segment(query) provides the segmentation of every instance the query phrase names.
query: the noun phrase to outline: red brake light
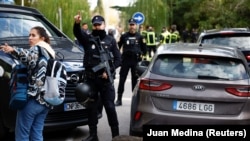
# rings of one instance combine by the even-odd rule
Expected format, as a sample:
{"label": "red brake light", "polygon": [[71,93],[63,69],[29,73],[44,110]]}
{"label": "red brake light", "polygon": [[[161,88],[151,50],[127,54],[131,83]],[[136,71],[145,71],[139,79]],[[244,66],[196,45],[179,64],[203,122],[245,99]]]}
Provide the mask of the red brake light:
{"label": "red brake light", "polygon": [[250,61],[250,55],[246,55],[245,58],[246,56],[247,61]]}
{"label": "red brake light", "polygon": [[236,96],[243,97],[250,97],[249,87],[247,86],[243,87],[239,87],[231,88],[227,88],[225,89],[227,92]]}
{"label": "red brake light", "polygon": [[134,116],[134,120],[137,121],[141,118],[142,113],[138,111],[137,111]]}
{"label": "red brake light", "polygon": [[139,88],[143,90],[159,91],[170,89],[172,86],[172,85],[165,82],[159,80],[145,79],[141,79],[139,84]]}
{"label": "red brake light", "polygon": [[230,31],[221,31],[220,34],[225,34],[223,35],[228,34],[229,35],[230,34],[234,34],[236,32]]}

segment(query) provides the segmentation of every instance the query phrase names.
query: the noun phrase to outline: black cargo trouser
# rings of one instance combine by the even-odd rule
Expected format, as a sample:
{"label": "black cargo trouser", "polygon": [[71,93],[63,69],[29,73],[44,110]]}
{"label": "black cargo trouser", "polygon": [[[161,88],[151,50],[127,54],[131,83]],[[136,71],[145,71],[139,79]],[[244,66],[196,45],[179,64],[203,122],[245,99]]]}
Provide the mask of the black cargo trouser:
{"label": "black cargo trouser", "polygon": [[156,45],[152,45],[154,46],[147,46],[148,50],[148,53],[149,57],[152,57],[152,50],[154,55],[156,51]]}
{"label": "black cargo trouser", "polygon": [[118,95],[122,95],[124,91],[124,88],[125,82],[127,78],[127,76],[129,72],[130,69],[131,73],[131,78],[132,84],[131,82],[132,86],[131,84],[132,92],[137,82],[138,76],[136,74],[136,67],[138,62],[138,58],[136,57],[132,58],[134,57],[123,57],[122,64],[120,70],[120,77],[118,87]]}
{"label": "black cargo trouser", "polygon": [[100,105],[101,103],[104,107],[107,115],[107,117],[110,127],[118,127],[118,120],[114,102],[115,98],[115,90],[113,84],[110,83],[103,79],[99,77],[97,77],[93,79],[88,79],[88,81],[92,81],[92,85],[93,84],[96,91],[95,92],[92,98],[96,99],[95,100],[91,106],[87,109],[88,111],[88,124],[90,127],[97,126],[98,122],[98,118],[97,116],[99,112],[98,109],[100,109]]}

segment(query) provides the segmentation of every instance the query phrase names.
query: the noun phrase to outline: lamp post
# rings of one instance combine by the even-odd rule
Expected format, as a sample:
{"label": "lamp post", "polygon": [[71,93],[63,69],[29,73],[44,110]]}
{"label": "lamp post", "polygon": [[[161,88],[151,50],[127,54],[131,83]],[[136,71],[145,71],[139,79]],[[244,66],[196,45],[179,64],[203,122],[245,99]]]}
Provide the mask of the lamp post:
{"label": "lamp post", "polygon": [[62,10],[60,6],[58,9],[59,21],[60,32],[61,31],[63,31],[62,24]]}

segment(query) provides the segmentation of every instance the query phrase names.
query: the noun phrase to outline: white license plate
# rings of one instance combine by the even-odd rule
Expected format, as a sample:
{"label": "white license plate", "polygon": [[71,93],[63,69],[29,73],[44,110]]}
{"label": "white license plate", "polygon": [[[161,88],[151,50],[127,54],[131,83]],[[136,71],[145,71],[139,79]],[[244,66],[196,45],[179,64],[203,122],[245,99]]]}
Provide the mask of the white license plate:
{"label": "white license plate", "polygon": [[85,109],[86,108],[79,103],[77,102],[72,102],[70,103],[65,103],[64,106],[64,111],[68,111],[77,110]]}
{"label": "white license plate", "polygon": [[215,108],[214,104],[208,103],[191,102],[183,101],[176,101],[176,99],[173,103],[173,109],[176,110],[184,111],[193,112],[199,112],[214,113],[214,106]]}

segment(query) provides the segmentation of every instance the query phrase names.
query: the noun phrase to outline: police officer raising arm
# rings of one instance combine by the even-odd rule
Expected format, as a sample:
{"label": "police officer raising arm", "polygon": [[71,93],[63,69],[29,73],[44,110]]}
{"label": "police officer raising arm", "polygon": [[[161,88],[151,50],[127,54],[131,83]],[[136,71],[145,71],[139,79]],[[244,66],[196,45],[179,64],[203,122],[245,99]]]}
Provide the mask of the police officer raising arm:
{"label": "police officer raising arm", "polygon": [[[81,20],[81,15],[79,14],[74,17],[75,21],[73,29],[74,34],[77,39],[83,46],[85,51],[84,60],[84,65],[85,69],[84,76],[84,81],[88,82],[93,91],[90,96],[92,100],[87,107],[88,113],[88,120],[89,132],[90,134],[85,141],[98,141],[97,131],[98,117],[97,118],[98,112],[98,98],[102,102],[106,112],[109,125],[111,129],[112,137],[119,136],[119,131],[117,115],[114,102],[115,98],[115,92],[114,85],[110,82],[110,78],[113,79],[113,76],[109,76],[108,70],[109,71],[114,74],[116,69],[121,65],[121,55],[114,38],[106,34],[105,29],[105,21],[103,17],[99,15],[93,17],[92,21],[93,29],[91,34],[89,35],[84,32],[81,32],[80,24]],[[105,51],[112,54],[112,60],[109,61],[110,70],[105,69],[101,69],[97,71],[93,71],[93,68],[102,62],[98,56],[100,56],[99,45],[95,43],[100,41]],[[98,95],[100,92],[100,97]]]}
{"label": "police officer raising arm", "polygon": [[116,102],[116,106],[118,106],[122,105],[122,97],[124,90],[124,86],[129,70],[131,69],[132,88],[132,92],[135,86],[137,81],[136,68],[137,63],[141,60],[141,56],[144,55],[146,55],[146,45],[143,41],[143,38],[141,34],[136,31],[137,29],[137,27],[135,19],[131,18],[133,19],[129,19],[128,23],[129,25],[129,31],[125,33],[121,36],[119,41],[118,44],[120,50],[122,47],[122,63],[120,71],[120,77],[118,87],[118,98]]}

